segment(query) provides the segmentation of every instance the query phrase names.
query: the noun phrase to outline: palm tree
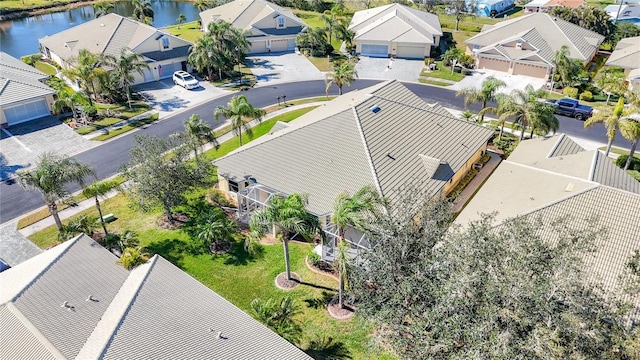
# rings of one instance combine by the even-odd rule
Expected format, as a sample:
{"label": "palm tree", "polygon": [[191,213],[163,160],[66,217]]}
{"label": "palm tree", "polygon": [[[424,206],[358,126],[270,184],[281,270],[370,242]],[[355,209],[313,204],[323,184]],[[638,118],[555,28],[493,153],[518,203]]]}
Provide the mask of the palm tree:
{"label": "palm tree", "polygon": [[97,223],[97,219],[93,216],[84,215],[80,215],[73,218],[65,225],[63,226],[63,230],[59,232],[58,237],[59,241],[65,241],[70,239],[80,234],[85,234],[91,237],[94,235],[94,231]]}
{"label": "palm tree", "polygon": [[[507,85],[505,82],[489,75],[482,83],[480,88],[466,88],[462,89],[456,93],[456,96],[464,96],[465,99],[464,103],[466,108],[473,103],[482,103],[482,109],[486,108],[489,101],[495,101],[499,89]],[[481,112],[479,122],[482,123],[484,119],[484,113]]]}
{"label": "palm tree", "polygon": [[148,254],[140,247],[128,247],[123,250],[122,255],[117,262],[118,264],[122,265],[125,269],[130,270],[134,268],[147,262],[148,258]]}
{"label": "palm tree", "polygon": [[467,110],[465,111],[459,115],[459,118],[463,120],[472,122],[476,122],[477,118],[475,113],[469,110]]}
{"label": "palm tree", "polygon": [[620,129],[620,123],[630,112],[624,110],[624,98],[620,98],[617,104],[613,109],[608,107],[601,110],[596,113],[584,123],[584,128],[588,128],[596,124],[604,123],[606,129],[608,141],[607,147],[605,152],[605,156],[608,156],[614,140],[617,133]]}
{"label": "palm tree", "polygon": [[150,2],[147,0],[132,0],[131,2],[134,9],[133,11],[132,18],[140,22],[150,25],[152,24],[154,16],[154,12]]}
{"label": "palm tree", "polygon": [[96,94],[94,81],[98,78],[99,73],[101,72],[102,60],[98,55],[92,53],[86,49],[81,49],[78,54],[77,58],[70,60],[75,63],[75,66],[62,71],[64,75],[71,79],[79,82],[79,86],[89,95],[89,105],[93,105],[91,98],[91,96]]}
{"label": "palm tree", "polygon": [[104,197],[107,193],[113,189],[118,187],[118,182],[111,180],[113,181],[95,181],[87,187],[83,189],[83,195],[87,198],[95,198],[95,205],[99,215],[99,219],[101,223],[103,229],[106,237],[109,234],[106,227],[101,208],[99,197]]}
{"label": "palm tree", "polygon": [[339,19],[335,29],[336,34],[339,39],[345,42],[345,46],[347,50],[350,50],[352,47],[353,40],[355,36],[355,32],[349,29],[349,23],[344,19]]}
{"label": "palm tree", "polygon": [[265,110],[253,107],[244,95],[238,95],[240,96],[235,96],[228,102],[227,107],[218,106],[214,112],[214,116],[217,122],[220,116],[222,116],[230,120],[233,134],[239,136],[239,145],[242,146],[242,129],[251,138],[253,134],[248,122],[244,119],[254,119],[261,123],[262,117],[266,114]]}
{"label": "palm tree", "polygon": [[213,142],[215,148],[217,149],[219,146],[217,139],[210,125],[200,119],[199,114],[192,114],[184,125],[188,145],[192,147],[195,155],[197,164],[199,160],[198,153],[204,143]]}
{"label": "palm tree", "polygon": [[75,119],[78,116],[76,107],[79,105],[84,106],[89,104],[90,102],[89,96],[83,91],[79,91],[71,92],[64,88],[56,93],[57,96],[52,106],[54,113],[59,114],[66,110],[66,109],[70,109]]}
{"label": "palm tree", "polygon": [[524,137],[525,129],[530,126],[539,119],[549,119],[550,116],[553,116],[554,110],[553,106],[539,102],[538,99],[546,95],[546,91],[542,90],[535,90],[529,83],[524,90],[518,89],[513,90],[508,96],[500,96],[498,100],[498,109],[496,109],[501,115],[501,120],[506,120],[507,118],[514,117],[514,122],[521,126],[520,142]]}
{"label": "palm tree", "polygon": [[353,81],[358,78],[357,72],[354,67],[351,63],[345,62],[334,66],[334,71],[327,74],[325,78],[326,90],[326,94],[328,98],[328,91],[332,84],[334,84],[338,87],[339,91],[339,96],[343,94],[342,88],[344,84],[345,85],[350,86]]}
{"label": "palm tree", "polygon": [[199,12],[203,12],[205,10],[209,9],[213,7],[211,1],[209,0],[196,0],[194,4],[198,10]]}
{"label": "palm tree", "polygon": [[331,42],[332,40],[332,30],[337,26],[338,22],[337,18],[337,14],[333,9],[330,11],[324,11],[326,12],[320,16],[321,20],[326,24],[326,28],[328,32],[328,41]]}
{"label": "palm tree", "polygon": [[33,170],[18,173],[20,185],[27,189],[33,189],[37,190],[41,193],[50,212],[54,219],[59,231],[63,231],[63,226],[59,217],[58,212],[57,202],[65,200],[70,196],[69,192],[66,188],[67,183],[77,183],[82,185],[86,176],[93,173],[92,169],[86,165],[79,162],[77,160],[51,153],[44,153],[39,157],[39,161]]}
{"label": "palm tree", "polygon": [[632,142],[632,144],[629,155],[625,164],[624,170],[628,170],[634,156],[635,151],[639,140],[640,140],[640,115],[636,114],[635,120],[629,117],[622,120],[620,124],[620,130],[622,135],[628,140]]}
{"label": "palm tree", "polygon": [[111,11],[114,9],[114,5],[112,3],[108,2],[104,1],[106,2],[101,2],[93,4],[94,14],[94,18],[97,18],[106,15]]}
{"label": "palm tree", "polygon": [[608,66],[599,71],[597,76],[595,80],[596,85],[602,89],[607,95],[606,105],[609,105],[609,101],[612,94],[623,94],[626,89],[624,78],[624,73],[621,68]]}
{"label": "palm tree", "polygon": [[345,241],[339,241],[336,253],[333,264],[334,268],[338,271],[339,287],[339,291],[338,302],[340,309],[344,308],[344,291],[347,286],[348,288],[348,277],[347,275],[351,266],[351,258],[348,253],[349,247]]}
{"label": "palm tree", "polygon": [[181,13],[180,13],[177,19],[178,28],[180,28],[180,25],[187,20],[185,14]]}
{"label": "palm tree", "polygon": [[554,114],[554,110],[553,105],[543,102],[539,102],[532,104],[533,109],[532,111],[534,115],[531,119],[530,123],[531,129],[530,138],[533,138],[534,131],[537,130],[543,135],[545,135],[551,132],[555,133],[559,128],[559,122],[557,118]]}
{"label": "palm tree", "polygon": [[221,244],[225,242],[231,242],[233,239],[233,235],[238,231],[237,223],[228,219],[225,213],[220,208],[215,208],[215,211],[209,211],[210,216],[205,223],[201,224],[197,227],[197,233],[196,237],[212,252],[214,252],[221,248]]}
{"label": "palm tree", "polygon": [[306,197],[296,194],[292,194],[285,198],[280,196],[274,196],[264,208],[257,212],[251,217],[250,224],[251,230],[264,234],[266,228],[271,227],[272,233],[275,237],[277,229],[282,233],[277,236],[282,239],[283,243],[287,279],[291,280],[289,253],[288,245],[290,233],[297,233],[308,239],[316,234],[322,235],[322,231],[318,219],[305,208]]}
{"label": "palm tree", "polygon": [[132,109],[130,92],[130,88],[135,79],[132,73],[135,72],[141,75],[144,75],[144,70],[149,69],[149,65],[145,62],[143,57],[127,48],[122,48],[119,57],[115,57],[110,55],[105,56],[105,63],[113,68],[112,73],[118,81],[120,88],[125,91],[128,102],[129,108]]}
{"label": "palm tree", "polygon": [[191,46],[188,58],[188,62],[201,74],[207,73],[210,81],[212,80],[212,69],[216,61],[212,58],[215,53],[215,44],[212,37],[208,36],[202,36],[196,40],[196,42]]}
{"label": "palm tree", "polygon": [[331,222],[337,226],[338,234],[338,252],[334,264],[337,268],[339,273],[339,305],[342,309],[344,305],[343,300],[344,282],[348,265],[348,256],[346,252],[348,247],[344,243],[345,232],[347,227],[352,227],[364,232],[369,226],[368,224],[377,216],[381,207],[385,205],[384,200],[373,186],[364,186],[351,196],[345,192],[339,194],[335,201]]}
{"label": "palm tree", "polygon": [[567,86],[572,85],[576,78],[579,74],[582,66],[579,60],[569,59],[569,48],[567,45],[563,45],[560,50],[557,50],[553,61],[554,69],[554,73],[558,75],[561,82],[563,86]]}

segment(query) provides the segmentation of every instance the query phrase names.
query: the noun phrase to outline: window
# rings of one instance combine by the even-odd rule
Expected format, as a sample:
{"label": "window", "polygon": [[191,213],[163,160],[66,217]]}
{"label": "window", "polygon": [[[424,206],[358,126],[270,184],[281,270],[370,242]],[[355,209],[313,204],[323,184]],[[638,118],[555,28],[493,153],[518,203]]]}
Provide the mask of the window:
{"label": "window", "polygon": [[169,49],[169,38],[167,37],[163,37],[162,39],[162,43],[163,49]]}
{"label": "window", "polygon": [[237,193],[239,191],[239,187],[238,182],[237,182],[230,180],[228,181],[229,185],[229,191]]}
{"label": "window", "polygon": [[277,27],[280,28],[284,28],[285,26],[285,18],[281,16],[279,18],[278,16],[277,23]]}
{"label": "window", "polygon": [[474,44],[473,46],[473,50],[478,50],[480,49],[480,45]]}

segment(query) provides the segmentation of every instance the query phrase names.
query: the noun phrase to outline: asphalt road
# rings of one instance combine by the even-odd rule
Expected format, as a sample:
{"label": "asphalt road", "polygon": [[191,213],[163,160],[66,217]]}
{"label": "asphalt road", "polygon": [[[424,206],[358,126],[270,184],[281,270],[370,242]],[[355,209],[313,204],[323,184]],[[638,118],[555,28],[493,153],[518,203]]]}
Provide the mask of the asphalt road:
{"label": "asphalt road", "polygon": [[[213,117],[213,111],[216,106],[226,104],[233,95],[227,95],[197,106],[188,111],[169,117],[150,127],[133,132],[76,155],[74,158],[93,167],[99,179],[103,179],[114,175],[118,170],[121,164],[127,162],[130,158],[129,151],[133,143],[134,135],[140,134],[164,137],[183,130],[183,123],[192,114],[197,113],[204,120],[213,126],[218,126]],[[276,98],[284,94],[288,100],[321,96],[325,95],[325,86],[323,81],[308,81],[255,88],[243,93],[255,107],[264,107],[276,103]],[[15,181],[7,181],[0,184],[0,223],[4,223],[45,205],[40,194],[34,191],[26,191]],[[456,97],[454,91],[419,84],[407,83],[406,86],[429,103],[438,103],[443,106],[463,110],[463,99]],[[560,116],[560,131],[573,136],[606,143],[606,134],[603,126],[598,126],[587,130],[583,130],[583,122]],[[345,92],[364,88],[379,82],[374,80],[358,80],[352,84],[351,88],[344,87]],[[619,135],[615,145],[623,147],[630,147]],[[480,106],[471,106],[472,110],[478,111]],[[75,191],[79,189],[76,185],[69,189]]]}

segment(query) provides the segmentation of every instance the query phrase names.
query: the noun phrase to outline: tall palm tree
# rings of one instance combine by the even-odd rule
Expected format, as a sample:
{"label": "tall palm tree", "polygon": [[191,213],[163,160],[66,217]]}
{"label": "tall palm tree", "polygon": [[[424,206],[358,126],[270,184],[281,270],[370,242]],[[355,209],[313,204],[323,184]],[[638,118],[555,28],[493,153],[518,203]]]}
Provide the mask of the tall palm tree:
{"label": "tall palm tree", "polygon": [[609,101],[612,94],[623,94],[626,89],[624,78],[624,73],[622,69],[617,67],[607,66],[600,70],[595,80],[596,85],[602,89],[607,95],[606,105],[609,105]]}
{"label": "tall palm tree", "polygon": [[180,13],[176,21],[178,25],[178,28],[180,28],[180,25],[186,21],[187,19],[185,14],[181,13]]}
{"label": "tall palm tree", "polygon": [[332,38],[333,33],[332,30],[337,26],[338,22],[338,17],[337,12],[332,10],[333,11],[325,11],[325,13],[321,15],[321,20],[325,23],[327,31],[328,31],[328,38],[329,42],[331,42],[333,37]]}
{"label": "tall palm tree", "polygon": [[35,189],[41,193],[59,231],[63,231],[63,226],[59,217],[58,212],[57,202],[68,199],[70,194],[65,185],[71,183],[77,183],[82,185],[86,176],[93,173],[93,170],[88,166],[68,157],[57,155],[53,153],[44,153],[39,157],[39,161],[33,170],[18,173],[20,185],[27,189]]}
{"label": "tall palm tree", "polygon": [[357,72],[352,64],[348,62],[346,62],[339,64],[334,65],[334,71],[327,74],[325,78],[326,90],[326,94],[328,98],[328,91],[332,84],[334,84],[338,87],[339,91],[339,95],[342,95],[343,93],[342,89],[344,85],[350,86],[353,81],[358,78]]}
{"label": "tall palm tree", "polygon": [[[486,108],[489,101],[496,101],[496,96],[499,90],[507,84],[503,81],[492,76],[488,76],[482,83],[480,89],[471,87],[462,89],[456,93],[456,96],[464,96],[465,109],[472,103],[482,103],[482,109]],[[482,123],[484,119],[484,112],[480,116],[479,122]]]}
{"label": "tall palm tree", "polygon": [[347,251],[348,247],[345,243],[344,239],[345,233],[347,227],[352,227],[364,232],[369,227],[369,223],[378,215],[379,211],[385,204],[384,200],[373,186],[364,186],[351,196],[345,192],[339,194],[335,201],[332,215],[331,222],[337,226],[338,232],[337,246],[338,250],[334,263],[339,273],[339,305],[342,309],[344,306],[343,298],[344,284],[349,261]]}
{"label": "tall palm tree", "polygon": [[345,42],[345,46],[347,50],[350,50],[352,47],[353,40],[355,36],[355,32],[349,29],[349,22],[344,19],[339,19],[339,20],[335,28],[336,36],[341,40]]}
{"label": "tall palm tree", "polygon": [[537,99],[545,96],[546,91],[542,90],[536,90],[529,84],[523,90],[519,89],[515,89],[507,96],[500,96],[499,101],[498,109],[501,114],[501,118],[505,119],[513,117],[515,122],[521,126],[520,141],[524,138],[524,133],[527,127],[530,126],[539,119],[549,119],[550,116],[554,116],[554,108],[549,104],[542,103]]}
{"label": "tall palm tree", "polygon": [[150,25],[152,24],[154,16],[154,12],[150,2],[147,0],[131,0],[131,2],[133,7],[133,11],[132,18],[140,22]]}
{"label": "tall palm tree", "polygon": [[81,49],[79,52],[77,57],[70,61],[76,64],[73,67],[63,70],[63,74],[73,80],[78,81],[80,86],[89,96],[89,105],[93,105],[91,98],[91,95],[96,95],[95,86],[95,81],[100,73],[103,62],[100,56],[92,53],[86,49]]}
{"label": "tall palm tree", "polygon": [[283,242],[286,273],[287,280],[291,280],[289,253],[288,245],[290,233],[297,233],[308,239],[316,234],[323,235],[318,219],[305,208],[306,197],[296,194],[292,194],[285,198],[280,196],[274,196],[264,208],[252,215],[250,222],[250,229],[263,234],[270,226],[274,237],[278,229],[282,232],[278,236]]}
{"label": "tall palm tree", "polygon": [[563,45],[560,49],[555,52],[555,56],[553,61],[554,69],[554,74],[557,74],[563,86],[568,86],[572,85],[576,78],[579,74],[582,66],[579,60],[576,60],[569,58],[570,53],[568,45]]}
{"label": "tall palm tree", "polygon": [[622,135],[628,140],[632,142],[632,144],[629,155],[624,167],[624,170],[628,170],[634,156],[637,145],[640,140],[640,114],[636,114],[636,118],[628,117],[621,121],[620,126],[620,130]]}
{"label": "tall palm tree", "polygon": [[196,42],[191,46],[187,61],[201,74],[207,73],[210,81],[213,80],[212,75],[213,66],[218,63],[214,58],[215,53],[216,55],[215,43],[212,37],[208,36],[202,36],[196,40]]}
{"label": "tall palm tree", "polygon": [[191,146],[194,152],[197,164],[199,160],[198,155],[199,151],[204,143],[212,142],[217,150],[219,146],[216,137],[210,125],[203,121],[198,114],[192,114],[184,125],[188,145]]}
{"label": "tall palm tree", "polygon": [[114,5],[112,3],[108,2],[104,1],[106,2],[101,2],[93,4],[94,14],[94,18],[97,18],[106,15],[111,11],[114,9]]}
{"label": "tall palm tree", "polygon": [[253,136],[251,128],[245,119],[254,119],[261,123],[262,117],[266,114],[265,110],[257,108],[250,104],[247,98],[243,95],[235,96],[228,102],[226,107],[219,106],[215,109],[214,114],[216,121],[222,116],[230,120],[233,134],[239,136],[239,145],[242,146],[242,133],[243,129],[250,138]]}
{"label": "tall palm tree", "polygon": [[94,198],[96,208],[98,212],[100,221],[105,234],[105,236],[109,234],[106,227],[101,208],[99,197],[103,197],[110,191],[115,188],[118,188],[118,183],[112,180],[113,181],[95,181],[87,187],[83,189],[83,195],[87,198]]}
{"label": "tall palm tree", "polygon": [[110,56],[112,55],[105,56],[105,63],[109,66],[113,67],[112,73],[118,81],[120,88],[125,91],[128,102],[129,108],[132,109],[131,100],[130,88],[135,79],[132,73],[136,72],[141,75],[144,75],[144,70],[149,69],[149,65],[145,62],[143,57],[127,48],[122,48],[118,57]]}
{"label": "tall palm tree", "polygon": [[205,10],[209,9],[213,7],[211,1],[209,0],[197,0],[194,2],[194,6],[198,9],[199,12],[203,12]]}
{"label": "tall palm tree", "polygon": [[607,147],[605,152],[605,156],[609,155],[611,147],[617,133],[620,129],[620,123],[630,112],[624,110],[624,98],[620,98],[617,104],[614,108],[605,108],[593,114],[593,116],[586,120],[584,124],[584,128],[588,128],[596,124],[604,123],[606,129],[608,141]]}

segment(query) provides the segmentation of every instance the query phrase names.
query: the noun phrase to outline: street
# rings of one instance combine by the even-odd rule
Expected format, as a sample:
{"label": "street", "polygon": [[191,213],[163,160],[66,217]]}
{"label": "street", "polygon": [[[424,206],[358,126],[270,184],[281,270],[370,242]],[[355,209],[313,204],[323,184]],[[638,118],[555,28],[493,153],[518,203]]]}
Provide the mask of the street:
{"label": "street", "polygon": [[[235,93],[207,102],[187,111],[169,117],[147,128],[132,132],[74,156],[78,160],[93,167],[99,179],[110,177],[118,172],[120,165],[128,161],[130,157],[129,151],[135,135],[151,135],[166,137],[174,133],[184,131],[183,124],[191,114],[199,114],[201,118],[214,127],[221,126],[213,118],[213,109],[219,105],[225,105]],[[277,97],[285,95],[287,100],[321,96],[325,95],[325,81],[306,81],[261,87],[238,93],[246,96],[255,107],[264,107],[277,103]],[[6,222],[43,206],[44,203],[39,193],[32,191],[26,191],[15,181],[5,181],[0,186],[0,223]],[[414,83],[405,83],[407,87],[429,103],[438,103],[445,107],[464,110],[463,97],[455,97],[455,92],[447,89]],[[604,126],[600,125],[587,130],[583,129],[584,122],[560,116],[560,131],[568,135],[606,144],[606,135]],[[365,88],[379,82],[374,80],[358,80],[350,87],[344,87],[344,92]],[[613,145],[627,148],[630,144],[623,138],[619,135]],[[481,107],[475,103],[471,110],[478,111]],[[76,186],[70,186],[72,192],[80,189]],[[332,94],[337,95],[337,89],[333,86]]]}

